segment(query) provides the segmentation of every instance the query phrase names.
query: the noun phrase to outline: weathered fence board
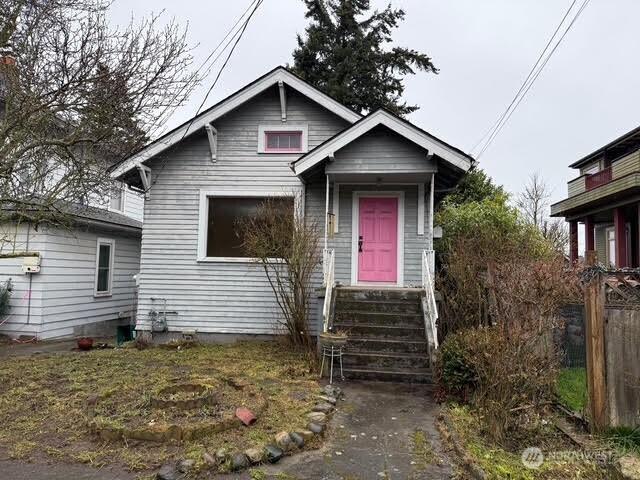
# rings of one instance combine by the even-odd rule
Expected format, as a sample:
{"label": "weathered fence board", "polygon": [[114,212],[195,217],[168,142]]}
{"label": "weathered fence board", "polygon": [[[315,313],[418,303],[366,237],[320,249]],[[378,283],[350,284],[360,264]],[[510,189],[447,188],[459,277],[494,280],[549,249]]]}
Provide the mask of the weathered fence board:
{"label": "weathered fence board", "polygon": [[607,391],[609,426],[640,426],[640,310],[608,307],[605,311],[605,338]]}

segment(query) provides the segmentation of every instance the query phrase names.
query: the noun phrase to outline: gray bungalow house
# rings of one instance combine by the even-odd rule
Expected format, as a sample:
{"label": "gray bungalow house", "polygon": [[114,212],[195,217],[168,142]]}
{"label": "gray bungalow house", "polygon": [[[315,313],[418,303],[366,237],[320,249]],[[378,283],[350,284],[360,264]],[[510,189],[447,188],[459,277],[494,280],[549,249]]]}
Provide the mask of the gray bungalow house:
{"label": "gray bungalow house", "polygon": [[266,197],[288,197],[294,208],[324,227],[323,271],[317,275],[317,318],[312,327],[317,333],[332,326],[351,332],[344,372],[354,377],[382,377],[414,381],[428,379],[430,355],[437,346],[435,331],[437,314],[433,285],[433,209],[443,193],[453,188],[474,162],[470,156],[384,109],[362,116],[319,91],[283,67],[279,66],[154,142],[113,169],[112,177],[146,193],[143,228],[137,329],[179,335],[185,332],[220,340],[241,336],[273,334],[278,308],[262,269],[244,253],[233,231],[236,218],[251,214]]}

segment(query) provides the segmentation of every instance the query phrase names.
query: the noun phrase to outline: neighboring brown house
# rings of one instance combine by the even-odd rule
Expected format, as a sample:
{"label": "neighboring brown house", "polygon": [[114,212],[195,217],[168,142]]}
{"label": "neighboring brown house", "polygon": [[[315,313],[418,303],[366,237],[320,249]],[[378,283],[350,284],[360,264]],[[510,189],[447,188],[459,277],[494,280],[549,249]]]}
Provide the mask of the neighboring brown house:
{"label": "neighboring brown house", "polygon": [[551,205],[551,215],[566,218],[570,225],[570,253],[573,260],[578,259],[578,223],[584,224],[585,232],[585,250],[596,250],[599,262],[608,266],[614,266],[619,268],[640,266],[640,231],[639,227],[640,183],[640,126],[570,165],[571,168],[579,169],[579,176],[568,182],[568,198]]}

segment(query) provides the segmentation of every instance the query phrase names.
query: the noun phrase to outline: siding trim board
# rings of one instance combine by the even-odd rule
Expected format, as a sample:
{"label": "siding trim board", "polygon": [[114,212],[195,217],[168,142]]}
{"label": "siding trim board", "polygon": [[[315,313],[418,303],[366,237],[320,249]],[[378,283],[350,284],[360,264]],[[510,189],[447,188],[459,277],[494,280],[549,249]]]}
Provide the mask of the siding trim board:
{"label": "siding trim board", "polygon": [[[405,237],[404,232],[405,202],[404,191],[384,191],[384,192],[373,190],[369,191],[365,190],[357,190],[352,192],[352,200],[351,204],[352,218],[351,253],[351,286],[364,285],[389,286],[389,285],[402,287],[404,284],[404,241]],[[358,282],[358,262],[359,258],[358,253],[359,215],[359,202],[362,197],[392,197],[398,199],[397,236],[397,280],[395,284]]]}

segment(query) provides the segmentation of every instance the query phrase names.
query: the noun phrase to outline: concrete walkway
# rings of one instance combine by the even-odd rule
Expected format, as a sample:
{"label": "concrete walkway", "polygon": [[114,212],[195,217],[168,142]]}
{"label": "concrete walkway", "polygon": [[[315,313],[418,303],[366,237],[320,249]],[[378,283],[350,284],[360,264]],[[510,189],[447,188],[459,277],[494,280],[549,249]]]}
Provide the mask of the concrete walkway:
{"label": "concrete walkway", "polygon": [[[452,478],[452,469],[449,458],[443,450],[435,424],[438,407],[433,400],[431,392],[425,387],[400,384],[370,382],[337,384],[343,388],[345,399],[340,402],[330,424],[330,431],[322,448],[287,457],[277,464],[258,467],[265,474],[261,478],[277,480],[370,480],[374,479],[413,480],[425,479],[442,480]],[[97,469],[82,465],[25,463],[0,459],[0,478],[20,480],[65,480],[71,478],[81,480],[134,480],[136,475],[117,469]],[[239,474],[223,475],[205,475],[204,478],[243,480],[257,478],[246,471]],[[417,437],[427,438],[420,449],[414,446]]]}
{"label": "concrete walkway", "polygon": [[[358,480],[385,479],[410,480],[426,479],[439,480],[452,478],[453,470],[450,461],[443,449],[435,424],[438,408],[432,398],[432,393],[425,387],[400,384],[371,382],[338,384],[344,389],[345,400],[340,403],[331,423],[331,431],[324,446],[319,451],[311,451],[285,458],[280,463],[259,468],[271,479]],[[247,472],[237,475],[215,476],[214,479],[251,479]],[[415,448],[416,431],[430,443],[423,448]]]}

